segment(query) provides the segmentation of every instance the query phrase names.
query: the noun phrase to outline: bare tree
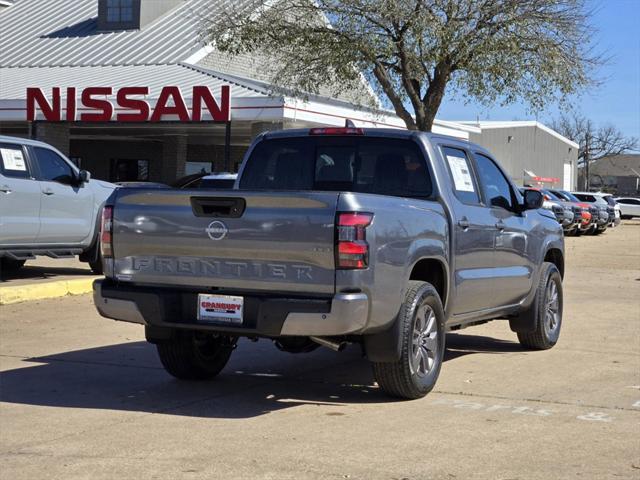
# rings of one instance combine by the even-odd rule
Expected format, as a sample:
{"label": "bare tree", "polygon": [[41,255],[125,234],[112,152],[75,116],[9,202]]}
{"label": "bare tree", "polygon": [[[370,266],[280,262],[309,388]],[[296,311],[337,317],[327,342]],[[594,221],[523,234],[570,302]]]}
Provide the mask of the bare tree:
{"label": "bare tree", "polygon": [[557,118],[550,122],[550,126],[560,134],[579,144],[579,161],[583,162],[587,154],[591,162],[603,157],[617,155],[632,150],[637,150],[639,146],[638,138],[625,136],[621,131],[611,124],[596,126],[594,122],[578,112],[563,113]]}
{"label": "bare tree", "polygon": [[589,15],[584,0],[251,0],[238,2],[224,14],[209,18],[204,24],[204,36],[219,49],[232,55],[255,53],[270,58],[271,82],[299,94],[318,93],[320,85],[329,85],[336,92],[363,88],[362,75],[372,84],[387,106],[391,106],[409,129],[430,131],[446,92],[485,104],[508,104],[523,100],[534,110],[539,110],[550,102],[574,93],[593,82],[591,74],[602,59],[589,48],[593,30],[588,23]]}

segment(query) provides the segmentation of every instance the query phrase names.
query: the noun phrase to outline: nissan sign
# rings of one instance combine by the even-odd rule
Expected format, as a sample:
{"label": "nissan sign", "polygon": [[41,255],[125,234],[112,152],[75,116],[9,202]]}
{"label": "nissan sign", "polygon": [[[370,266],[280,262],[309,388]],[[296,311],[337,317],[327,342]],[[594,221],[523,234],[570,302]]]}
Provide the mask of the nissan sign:
{"label": "nissan sign", "polygon": [[[194,86],[192,90],[191,104],[189,109],[179,86],[167,86],[163,87],[154,106],[142,98],[149,95],[149,87],[124,87],[117,89],[110,87],[87,87],[78,92],[75,86],[66,88],[66,96],[63,108],[60,87],[53,87],[49,101],[40,88],[27,88],[27,121],[36,121],[36,108],[40,110],[45,120],[55,122],[63,121],[106,122],[114,120],[120,122],[159,122],[169,116],[182,122],[198,122],[203,120],[203,113],[208,112],[214,122],[230,122],[230,87],[226,85],[222,86],[218,101],[207,86]],[[115,95],[115,106],[113,101]]]}

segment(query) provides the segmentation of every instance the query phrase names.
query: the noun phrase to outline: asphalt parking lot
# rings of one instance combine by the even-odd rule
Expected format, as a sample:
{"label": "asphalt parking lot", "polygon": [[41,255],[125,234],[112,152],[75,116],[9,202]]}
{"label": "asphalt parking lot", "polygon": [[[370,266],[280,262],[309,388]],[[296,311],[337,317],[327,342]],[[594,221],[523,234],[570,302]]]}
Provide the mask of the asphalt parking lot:
{"label": "asphalt parking lot", "polygon": [[241,341],[229,365],[215,382],[183,384],[170,378],[161,367],[152,346],[145,344],[142,328],[99,318],[88,295],[2,306],[0,316],[0,479],[90,478],[95,479],[159,478],[282,479],[603,479],[640,478],[640,222],[625,222],[621,227],[597,237],[568,238],[563,331],[558,345],[549,352],[524,352],[505,322],[495,322],[448,335],[446,360],[435,391],[420,401],[393,401],[382,395],[374,384],[369,366],[355,346],[340,354],[321,349],[311,354],[295,356],[277,351],[268,341]]}

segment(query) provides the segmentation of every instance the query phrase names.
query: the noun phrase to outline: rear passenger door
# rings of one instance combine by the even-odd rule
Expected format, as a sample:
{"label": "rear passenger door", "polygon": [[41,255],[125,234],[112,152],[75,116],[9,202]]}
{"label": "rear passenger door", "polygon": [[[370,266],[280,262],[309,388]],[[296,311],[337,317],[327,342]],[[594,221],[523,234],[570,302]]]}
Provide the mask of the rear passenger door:
{"label": "rear passenger door", "polygon": [[0,246],[12,245],[23,246],[35,243],[40,225],[40,202],[41,192],[37,181],[33,178],[32,169],[25,149],[22,145],[10,143],[0,143]]}
{"label": "rear passenger door", "polygon": [[451,203],[454,213],[454,251],[452,257],[454,261],[454,279],[457,291],[455,305],[451,308],[454,315],[469,313],[494,307],[494,285],[493,281],[495,222],[490,209],[483,205],[478,183],[472,167],[472,163],[467,151],[459,147],[442,146],[441,150],[450,176],[454,194]]}
{"label": "rear passenger door", "polygon": [[495,244],[494,277],[493,281],[495,288],[493,295],[495,302],[500,306],[512,305],[521,301],[531,290],[534,265],[533,252],[529,251],[529,231],[530,225],[525,215],[521,214],[518,205],[520,198],[505,175],[492,158],[482,153],[474,152],[478,175],[482,186],[484,201],[490,212],[490,222],[494,225]]}

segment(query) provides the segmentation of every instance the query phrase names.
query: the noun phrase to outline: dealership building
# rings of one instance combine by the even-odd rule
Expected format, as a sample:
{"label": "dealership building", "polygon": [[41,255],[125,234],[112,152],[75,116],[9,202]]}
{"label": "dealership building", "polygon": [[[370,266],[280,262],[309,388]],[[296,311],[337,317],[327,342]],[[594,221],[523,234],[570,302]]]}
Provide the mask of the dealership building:
{"label": "dealership building", "polygon": [[[234,2],[225,0],[0,0],[0,134],[35,138],[53,145],[97,178],[113,181],[156,181],[168,183],[184,175],[204,171],[236,171],[252,139],[261,131],[343,125],[348,118],[360,127],[404,128],[404,123],[392,112],[362,105],[377,105],[375,94],[363,78],[362,87],[335,97],[330,86],[320,88],[320,94],[298,99],[270,85],[266,67],[271,59],[248,55],[231,59],[202,42],[202,18],[213,18]],[[575,186],[578,146],[538,122],[453,122],[436,120],[433,131],[481,144],[493,152],[517,183],[571,188]]]}

